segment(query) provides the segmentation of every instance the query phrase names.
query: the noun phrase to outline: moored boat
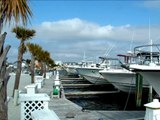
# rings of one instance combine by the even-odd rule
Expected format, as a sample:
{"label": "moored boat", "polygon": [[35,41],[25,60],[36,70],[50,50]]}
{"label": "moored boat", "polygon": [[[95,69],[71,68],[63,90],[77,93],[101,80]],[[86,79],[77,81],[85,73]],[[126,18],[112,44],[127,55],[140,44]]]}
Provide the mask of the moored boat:
{"label": "moored boat", "polygon": [[[124,62],[126,63],[122,63],[119,59],[112,59],[110,66],[109,65],[106,69],[99,71],[101,75],[105,78],[118,89],[124,92],[135,93],[136,91],[136,73],[128,70],[122,67],[122,65],[127,64],[128,64],[128,60],[132,60],[128,57],[132,57],[131,56],[123,55],[119,55],[125,57]],[[145,81],[143,84],[143,88],[148,88],[149,83]]]}
{"label": "moored boat", "polygon": [[67,72],[68,75],[78,75],[77,70],[76,72],[76,68],[81,66],[81,65],[75,62],[66,62],[68,63],[64,63],[63,67]]}
{"label": "moored boat", "polygon": [[[160,44],[152,44],[148,45],[138,46],[134,49],[135,53],[141,54],[139,53],[143,53],[145,52],[142,52],[145,50],[146,56],[145,54],[145,59],[143,61],[143,65],[142,62],[138,64],[133,64],[129,65],[129,69],[131,69],[131,70],[141,74],[143,76],[144,80],[148,81],[153,88],[157,93],[159,96],[160,94],[160,79],[159,81],[160,75],[160,63],[159,58],[160,52],[159,54]],[[142,51],[139,50],[143,50],[143,51]]]}
{"label": "moored boat", "polygon": [[104,57],[98,57],[101,59],[101,63],[97,64],[89,64],[86,66],[81,67],[77,68],[76,69],[79,75],[83,77],[90,82],[94,84],[108,84],[108,82],[99,72],[99,71],[104,69],[106,66],[107,65],[106,60]]}

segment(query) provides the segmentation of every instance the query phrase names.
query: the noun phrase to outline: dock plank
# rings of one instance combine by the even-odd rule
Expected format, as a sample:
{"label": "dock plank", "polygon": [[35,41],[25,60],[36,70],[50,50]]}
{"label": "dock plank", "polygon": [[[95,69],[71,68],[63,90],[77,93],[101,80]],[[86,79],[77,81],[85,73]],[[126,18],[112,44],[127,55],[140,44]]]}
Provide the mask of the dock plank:
{"label": "dock plank", "polygon": [[84,82],[86,80],[73,80],[75,79],[71,80],[65,80],[67,79],[63,80],[60,81],[64,82],[73,82],[71,81],[76,82]]}
{"label": "dock plank", "polygon": [[64,80],[83,80],[83,78],[62,78],[62,77],[59,79]]}
{"label": "dock plank", "polygon": [[65,96],[76,96],[89,95],[94,95],[107,94],[117,93],[120,91],[87,91],[83,92],[69,92],[65,93]]}

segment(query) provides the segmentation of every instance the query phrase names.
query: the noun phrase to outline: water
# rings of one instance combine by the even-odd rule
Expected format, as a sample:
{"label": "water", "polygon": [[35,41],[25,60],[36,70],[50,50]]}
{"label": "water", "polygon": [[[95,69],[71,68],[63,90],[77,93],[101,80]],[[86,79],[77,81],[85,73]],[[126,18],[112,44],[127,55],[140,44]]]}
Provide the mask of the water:
{"label": "water", "polygon": [[145,103],[147,103],[147,99],[142,98],[144,99],[143,100],[142,106],[137,108],[136,106],[135,95],[133,95],[133,94],[129,96],[129,97],[128,99],[128,94],[120,92],[121,93],[107,94],[101,95],[89,97],[88,98],[86,97],[82,97],[76,98],[78,97],[72,98],[68,98],[68,99],[82,107],[89,110],[145,110],[145,107],[143,105]]}
{"label": "water", "polygon": [[[132,94],[121,92],[117,93],[107,94],[98,95],[80,96],[67,96],[67,100],[68,99],[73,102],[85,109],[90,110],[145,110],[144,104],[147,103],[148,103],[148,95],[147,93],[143,93],[142,100],[142,105],[140,107],[136,107],[136,105],[135,94]],[[86,87],[80,88],[64,88],[64,91],[65,93],[70,92],[77,92],[94,91],[114,91],[118,90],[116,89],[111,85],[97,85],[95,86]],[[85,84],[88,82],[84,81],[84,85]]]}

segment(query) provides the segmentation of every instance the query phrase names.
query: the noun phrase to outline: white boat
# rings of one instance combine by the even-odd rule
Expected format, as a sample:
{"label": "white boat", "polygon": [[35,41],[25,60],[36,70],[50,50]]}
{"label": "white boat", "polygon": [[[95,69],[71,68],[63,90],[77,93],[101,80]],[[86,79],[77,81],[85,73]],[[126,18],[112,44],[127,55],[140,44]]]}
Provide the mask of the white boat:
{"label": "white boat", "polygon": [[[141,74],[143,77],[145,81],[146,79],[149,83],[157,93],[159,96],[160,94],[160,63],[159,59],[160,51],[159,53],[160,44],[153,44],[149,45],[139,46],[135,48],[135,54],[137,50],[138,51],[139,51],[138,49],[147,48],[149,47],[151,49],[147,49],[150,51],[147,52],[148,54],[145,59],[143,63],[144,64],[132,64],[128,67],[132,70],[136,72]],[[153,51],[154,49],[154,53]],[[141,51],[140,52],[141,54]]]}
{"label": "white boat", "polygon": [[104,84],[108,83],[108,81],[104,79],[104,77],[100,74],[99,73],[100,70],[102,70],[102,68],[90,67],[83,67],[79,68],[76,68],[77,71],[79,75],[83,77],[90,82],[94,84]]}
{"label": "white boat", "polygon": [[67,62],[69,63],[64,63],[63,67],[67,72],[68,75],[78,75],[77,71],[76,70],[77,67],[81,67],[80,66],[78,63],[74,62]]}
{"label": "white boat", "polygon": [[[111,64],[110,65],[110,66],[103,70],[99,71],[102,76],[106,79],[113,85],[118,89],[124,92],[135,93],[136,91],[136,73],[130,71],[121,67],[122,63],[118,60],[120,59],[113,59]],[[144,88],[148,88],[148,82],[144,82],[143,85]],[[123,57],[128,57],[124,55],[123,55]],[[124,62],[128,63],[127,61]],[[125,59],[126,61],[126,58]]]}
{"label": "white boat", "polygon": [[[106,70],[100,71],[100,75],[101,73],[104,78],[107,78],[108,81],[118,89],[124,92],[126,92],[135,93],[136,89],[136,74],[133,72],[123,69],[110,69]],[[148,88],[148,84],[146,81],[144,84],[143,82],[143,87],[146,88]]]}
{"label": "white boat", "polygon": [[94,84],[108,84],[108,81],[105,79],[104,78],[99,72],[99,71],[104,69],[106,66],[105,59],[102,57],[99,58],[103,61],[99,64],[95,64],[91,63],[83,66],[83,67],[76,68],[77,71],[79,75],[83,77],[90,82]]}

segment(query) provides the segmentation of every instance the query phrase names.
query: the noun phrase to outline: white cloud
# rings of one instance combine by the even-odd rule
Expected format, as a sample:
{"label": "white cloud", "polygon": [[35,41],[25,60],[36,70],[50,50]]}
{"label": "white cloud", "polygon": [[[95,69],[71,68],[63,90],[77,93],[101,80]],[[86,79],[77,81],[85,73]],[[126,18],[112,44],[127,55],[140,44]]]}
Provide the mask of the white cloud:
{"label": "white cloud", "polygon": [[117,29],[118,31],[116,32],[122,32],[130,26],[126,25],[126,26],[115,27],[111,25],[101,26],[97,24],[89,22],[76,18],[68,20],[64,20],[53,22],[45,22],[41,24],[42,25],[36,27],[37,35],[37,37],[44,39],[51,40],[71,40],[80,39],[84,40],[93,39],[93,40],[98,39],[103,39],[114,38],[115,32],[113,32]]}
{"label": "white cloud", "polygon": [[[111,54],[125,53],[126,51],[130,49],[131,40],[133,39],[133,46],[139,42],[146,44],[149,42],[149,27],[147,26],[133,26],[129,24],[118,26],[108,25],[104,25],[104,26],[91,22],[82,20],[78,18],[74,18],[74,19],[63,20],[51,22],[44,22],[40,25],[35,28],[37,32],[37,34],[36,39],[40,39],[43,47],[47,49],[55,59],[59,59],[67,61],[71,61],[76,59],[78,60],[82,60],[83,56],[83,52],[85,51],[88,57],[101,56],[106,52],[106,50],[112,46],[114,46],[110,53]],[[160,38],[160,26],[152,26],[152,24],[150,28],[151,34],[151,40],[152,38],[154,42],[155,41]],[[134,32],[134,37],[133,35]]]}
{"label": "white cloud", "polygon": [[[93,58],[97,56],[102,56],[106,53],[109,48],[113,47],[111,51],[108,53],[111,55],[115,55],[120,53],[124,53],[128,50],[130,49],[132,37],[133,36],[133,48],[137,43],[146,44],[149,42],[149,31],[148,26],[133,26],[129,24],[119,26],[107,25],[101,25],[91,22],[79,19],[80,18],[75,18],[73,19],[64,20],[49,22],[44,22],[38,26],[37,25],[34,29],[36,30],[36,36],[32,39],[34,39],[33,42],[37,43],[50,53],[54,60],[73,61],[81,61],[83,58],[83,54],[85,50],[86,54],[86,58]],[[159,36],[160,30],[160,26],[155,26],[151,25],[151,39],[153,39],[153,41],[159,40],[159,41],[156,42],[160,42],[160,35]],[[13,56],[17,56],[17,50],[18,46],[14,44],[13,42],[14,46],[12,46],[9,54],[10,58],[13,58]],[[16,44],[18,44],[18,40],[15,40]],[[29,57],[29,55],[25,55],[24,57]],[[134,36],[131,34],[133,34],[134,31]],[[14,35],[10,35],[8,36],[12,36]],[[16,61],[17,57],[15,57]],[[17,46],[17,48],[13,48],[16,47]]]}
{"label": "white cloud", "polygon": [[[143,41],[147,39],[148,30],[148,26],[134,27],[128,24],[120,26],[116,26],[108,25],[103,26],[90,22],[82,20],[78,18],[73,18],[75,19],[64,20],[52,22],[45,22],[35,28],[37,32],[37,38],[44,40],[47,42],[57,40],[63,40],[61,41],[70,40],[74,41],[79,40],[83,41],[86,40],[110,40],[108,39],[117,40],[123,40],[121,41],[127,40],[127,41],[131,39],[133,30],[135,33],[134,40],[139,40]],[[156,30],[158,29],[153,27],[151,28],[154,32],[154,35],[158,35],[159,33],[160,32]]]}
{"label": "white cloud", "polygon": [[150,8],[160,8],[160,0],[149,0],[151,1],[146,1],[144,2],[144,6]]}

